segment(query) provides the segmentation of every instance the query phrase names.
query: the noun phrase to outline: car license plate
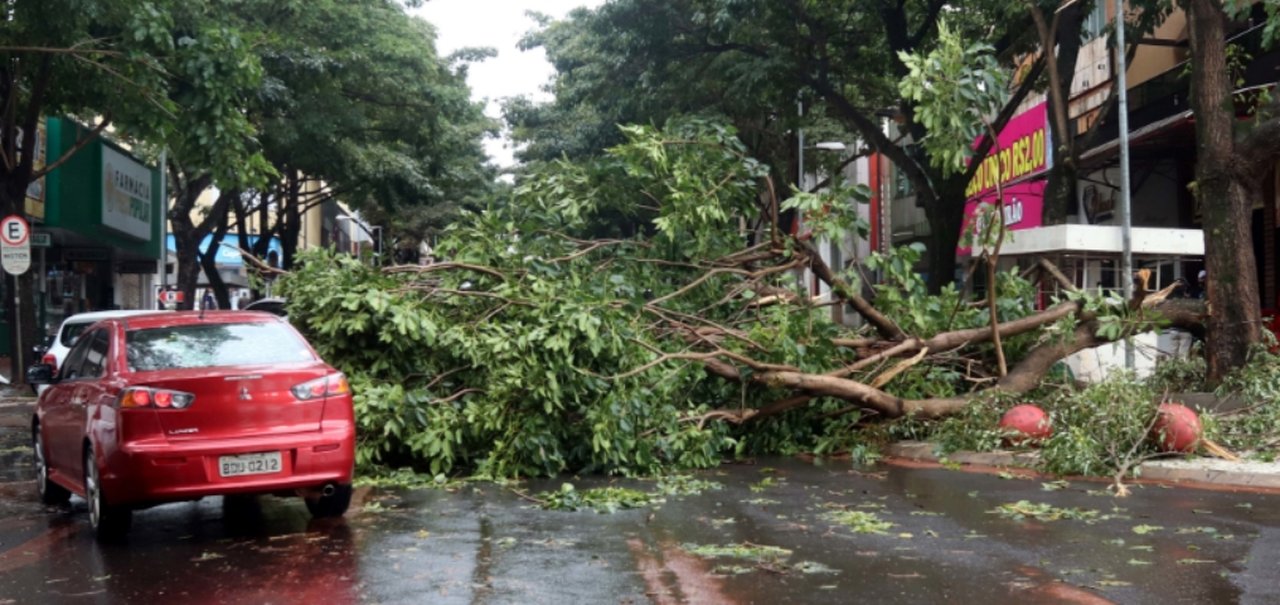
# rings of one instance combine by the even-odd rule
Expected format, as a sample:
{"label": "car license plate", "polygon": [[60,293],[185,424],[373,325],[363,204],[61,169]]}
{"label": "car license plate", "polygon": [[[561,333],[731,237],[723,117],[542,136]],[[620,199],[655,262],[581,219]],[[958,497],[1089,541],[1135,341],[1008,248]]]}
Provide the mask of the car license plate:
{"label": "car license plate", "polygon": [[281,452],[276,452],[261,453],[219,457],[219,468],[220,476],[225,477],[276,473],[281,471]]}

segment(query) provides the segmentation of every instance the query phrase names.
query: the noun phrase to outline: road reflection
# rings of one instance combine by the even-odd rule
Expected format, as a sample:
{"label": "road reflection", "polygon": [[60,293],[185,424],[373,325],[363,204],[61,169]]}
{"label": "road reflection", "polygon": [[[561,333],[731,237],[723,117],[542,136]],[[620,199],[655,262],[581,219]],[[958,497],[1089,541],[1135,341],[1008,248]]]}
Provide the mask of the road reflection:
{"label": "road reflection", "polygon": [[[1106,602],[1280,603],[1280,498],[1274,495],[1224,493],[1140,485],[1128,499],[1111,498],[1102,484],[1079,481],[1047,483],[1040,479],[889,466],[861,469],[776,459],[754,464],[726,465],[699,476],[719,484],[697,495],[667,495],[659,506],[611,513],[543,511],[501,484],[467,484],[451,489],[360,491],[347,518],[317,522],[298,499],[212,499],[142,510],[126,544],[98,545],[91,537],[82,501],[75,499],[70,509],[49,509],[36,504],[33,483],[0,485],[0,605],[79,603],[385,603],[837,603],[860,602],[1079,603]],[[1077,511],[1079,517],[1055,519],[1001,514],[1011,504]],[[575,476],[578,489],[613,486],[652,490],[652,482]],[[867,530],[838,519],[837,512],[856,512],[889,528]],[[528,481],[521,489],[531,494],[560,487],[560,480]],[[782,550],[786,555],[751,554],[764,546]]]}
{"label": "road reflection", "polygon": [[311,520],[300,501],[264,497],[255,499],[210,499],[197,503],[172,504],[136,513],[135,528],[125,543],[101,545],[90,537],[82,501],[73,500],[72,511],[52,514],[44,525],[0,533],[0,604],[69,602],[142,603],[170,597],[192,604],[251,603],[356,602],[359,592],[355,533],[345,519]]}

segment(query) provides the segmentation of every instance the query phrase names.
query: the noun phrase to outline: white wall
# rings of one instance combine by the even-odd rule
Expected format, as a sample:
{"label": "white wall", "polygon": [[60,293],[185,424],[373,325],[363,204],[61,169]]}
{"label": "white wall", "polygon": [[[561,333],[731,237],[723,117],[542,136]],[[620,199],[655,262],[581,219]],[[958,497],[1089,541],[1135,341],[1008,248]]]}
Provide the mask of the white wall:
{"label": "white wall", "polygon": [[[1177,330],[1170,330],[1159,333],[1149,332],[1134,336],[1135,364],[1135,371],[1140,379],[1151,375],[1158,361],[1170,357],[1182,357],[1189,354],[1193,338],[1189,333]],[[1064,360],[1070,369],[1075,379],[1088,383],[1096,383],[1125,368],[1125,346],[1122,341],[1098,346],[1078,352]]]}

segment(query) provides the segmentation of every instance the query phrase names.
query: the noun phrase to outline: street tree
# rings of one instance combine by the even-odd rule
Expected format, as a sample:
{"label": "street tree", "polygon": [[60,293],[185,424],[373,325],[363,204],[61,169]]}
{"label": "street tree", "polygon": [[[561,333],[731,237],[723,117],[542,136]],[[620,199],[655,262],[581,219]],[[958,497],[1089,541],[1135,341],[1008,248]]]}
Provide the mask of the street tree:
{"label": "street tree", "polygon": [[[228,232],[238,236],[231,244],[264,259],[273,236],[282,244],[281,264],[287,268],[294,260],[305,211],[338,198],[359,209],[389,211],[427,205],[447,214],[446,208],[474,204],[493,180],[479,142],[492,127],[470,95],[464,81],[467,62],[488,56],[484,51],[466,51],[454,57],[439,57],[434,47],[435,31],[428,23],[407,14],[401,4],[385,0],[315,2],[242,2],[228,18],[243,24],[259,41],[254,48],[264,73],[261,84],[246,101],[243,111],[255,126],[263,154],[272,169],[270,178],[235,188],[223,188],[205,214],[190,218],[198,195],[212,183],[196,180],[188,196],[175,203],[175,235],[179,241],[179,284],[192,291],[201,265],[222,305],[229,299],[219,283],[212,258]],[[199,255],[198,246],[207,234],[213,236],[207,252]],[[248,239],[251,222],[257,227],[257,241]],[[385,225],[398,232],[400,224]]]}
{"label": "street tree", "polygon": [[[250,126],[238,109],[238,92],[257,76],[257,65],[238,33],[217,20],[224,3],[217,0],[75,1],[8,2],[0,29],[0,105],[5,108],[0,119],[0,215],[22,214],[28,184],[55,169],[109,128],[126,141],[178,150],[186,157],[207,166],[211,174],[230,180],[254,164]],[[44,168],[34,168],[37,124],[43,116],[68,116],[86,125],[76,143],[57,158],[48,158]],[[32,276],[29,271],[15,280],[19,303],[15,315],[21,323],[21,343],[33,343],[35,336],[35,312],[32,293]],[[21,376],[24,355],[14,350],[15,371]]]}
{"label": "street tree", "polygon": [[[573,14],[568,21],[550,25],[529,41],[544,44],[559,73],[553,86],[558,102],[541,113],[521,104],[511,111],[517,135],[549,135],[531,143],[530,150],[555,153],[561,140],[571,152],[608,139],[571,120],[582,115],[605,127],[624,121],[659,122],[673,112],[714,111],[729,116],[740,132],[750,135],[744,115],[773,126],[773,147],[782,151],[777,155],[755,154],[775,168],[775,180],[782,182],[788,163],[777,158],[795,158],[793,141],[778,136],[804,123],[791,118],[799,101],[810,116],[815,109],[872,148],[886,155],[909,179],[930,224],[927,251],[930,287],[935,291],[954,280],[956,246],[963,218],[964,189],[978,165],[944,176],[919,145],[929,137],[931,125],[918,119],[913,101],[902,97],[896,85],[908,72],[897,56],[931,48],[936,42],[936,24],[945,2],[868,3],[857,0],[824,3],[694,0],[647,2],[628,0]],[[968,6],[955,21],[956,28],[991,43],[1006,66],[1035,45],[1031,19],[1022,3],[984,2]],[[1036,59],[1010,99],[992,119],[998,130],[1038,83],[1044,61]],[[903,136],[894,140],[883,132],[881,115],[888,111],[897,116]]]}
{"label": "street tree", "polygon": [[[1209,317],[1209,335],[1206,350],[1211,381],[1217,382],[1245,363],[1253,345],[1262,340],[1256,262],[1253,252],[1251,222],[1253,205],[1264,195],[1263,179],[1272,173],[1280,153],[1280,115],[1275,104],[1267,104],[1268,95],[1262,96],[1262,103],[1253,97],[1235,98],[1235,74],[1228,56],[1227,27],[1228,15],[1247,16],[1250,6],[1210,0],[1184,0],[1178,4],[1186,11],[1189,26],[1191,101],[1195,113],[1197,159],[1194,194],[1202,211],[1208,280],[1206,288],[1212,311]],[[1268,3],[1268,44],[1280,22],[1275,6]],[[1238,113],[1254,113],[1251,126],[1238,134]]]}

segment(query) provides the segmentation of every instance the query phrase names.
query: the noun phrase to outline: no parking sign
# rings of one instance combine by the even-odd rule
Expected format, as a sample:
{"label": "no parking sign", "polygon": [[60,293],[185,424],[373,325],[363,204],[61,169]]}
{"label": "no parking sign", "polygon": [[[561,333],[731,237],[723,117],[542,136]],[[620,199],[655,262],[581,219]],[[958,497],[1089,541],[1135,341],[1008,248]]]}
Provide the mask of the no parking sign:
{"label": "no parking sign", "polygon": [[29,268],[31,263],[30,244],[30,236],[31,232],[29,224],[24,218],[18,215],[9,215],[0,221],[0,264],[5,272],[15,275],[25,273]]}

